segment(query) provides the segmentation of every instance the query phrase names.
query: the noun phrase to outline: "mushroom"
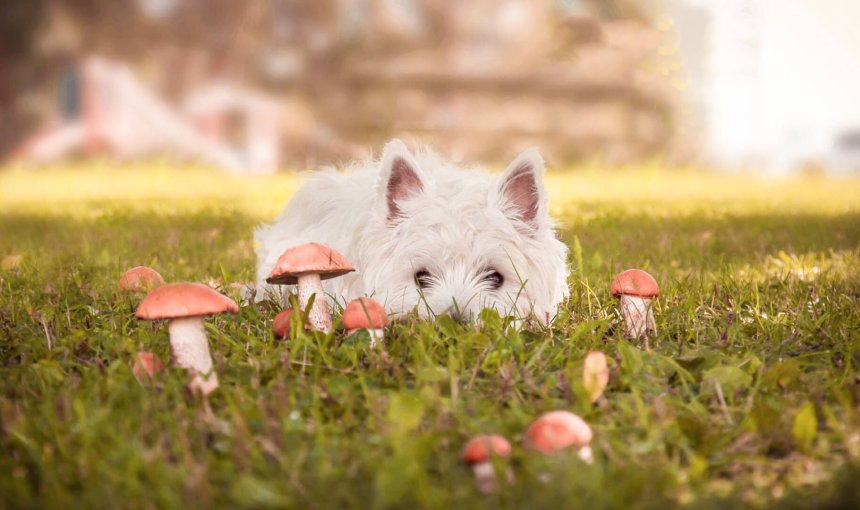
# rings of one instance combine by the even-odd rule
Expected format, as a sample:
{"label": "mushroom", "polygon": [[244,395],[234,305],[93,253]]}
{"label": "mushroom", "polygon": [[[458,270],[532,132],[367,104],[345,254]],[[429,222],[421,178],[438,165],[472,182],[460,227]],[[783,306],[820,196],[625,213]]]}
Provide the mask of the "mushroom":
{"label": "mushroom", "polygon": [[169,334],[173,361],[178,366],[188,369],[193,376],[188,388],[193,392],[199,392],[205,397],[218,387],[217,377],[212,368],[212,360],[203,323],[203,316],[221,313],[238,313],[238,305],[231,299],[204,285],[196,283],[176,283],[162,286],[149,293],[137,308],[136,315],[139,319],[168,319]]}
{"label": "mushroom", "polygon": [[125,272],[119,282],[119,286],[120,290],[128,292],[147,292],[154,288],[164,285],[164,280],[160,274],[155,270],[145,266],[137,266]]}
{"label": "mushroom", "polygon": [[480,435],[471,439],[465,446],[462,455],[462,461],[471,467],[476,478],[476,485],[481,492],[488,493],[494,491],[497,485],[496,476],[491,460],[493,456],[506,457],[510,454],[512,449],[510,443],[503,437],[499,435]]}
{"label": "mushroom", "polygon": [[656,333],[656,327],[650,299],[659,295],[659,288],[655,279],[647,272],[637,269],[629,269],[617,275],[611,283],[611,289],[613,296],[620,297],[621,313],[626,325],[624,334],[628,338],[639,338]]}
{"label": "mushroom", "polygon": [[606,357],[602,352],[597,351],[593,351],[588,353],[585,359],[583,369],[583,384],[589,396],[590,402],[595,403],[601,395],[607,386],[609,379],[609,370]]}
{"label": "mushroom", "polygon": [[578,416],[568,411],[552,411],[543,415],[533,422],[526,431],[524,440],[526,447],[546,454],[550,454],[562,451],[570,447],[576,448],[581,459],[590,464],[593,460],[590,444],[593,436],[592,431],[588,424]]}
{"label": "mushroom", "polygon": [[[272,328],[273,328],[273,332],[277,338],[284,338],[289,335],[292,317],[294,312],[293,308],[288,308],[281,312],[274,318]],[[305,323],[305,326],[307,330],[307,324]],[[301,317],[301,312],[299,312]]]}
{"label": "mushroom", "polygon": [[129,363],[133,373],[139,382],[143,383],[147,378],[152,379],[158,373],[164,371],[164,366],[161,360],[154,354],[150,352],[138,352],[135,356]]}
{"label": "mushroom", "polygon": [[313,306],[309,313],[309,319],[311,326],[315,329],[328,333],[332,331],[332,322],[328,304],[323,291],[321,280],[337,277],[353,271],[354,267],[343,255],[329,247],[318,243],[309,243],[290,248],[283,252],[267,279],[267,283],[282,285],[297,285],[298,304],[304,310],[312,295],[317,294]]}
{"label": "mushroom", "polygon": [[367,330],[371,337],[371,347],[375,346],[377,340],[382,341],[384,337],[383,329],[388,321],[386,312],[382,305],[371,298],[363,297],[351,301],[345,308],[342,317],[343,326],[347,329],[350,335],[361,329]]}

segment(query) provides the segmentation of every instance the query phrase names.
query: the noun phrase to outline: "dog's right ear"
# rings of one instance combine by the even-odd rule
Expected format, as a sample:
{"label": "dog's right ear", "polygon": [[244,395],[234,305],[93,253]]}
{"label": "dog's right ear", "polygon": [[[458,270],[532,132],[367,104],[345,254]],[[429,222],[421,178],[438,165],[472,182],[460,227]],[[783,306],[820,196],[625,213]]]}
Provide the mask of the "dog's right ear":
{"label": "dog's right ear", "polygon": [[377,193],[387,206],[387,218],[391,220],[403,216],[401,204],[408,199],[421,193],[425,189],[421,175],[421,171],[415,159],[401,140],[393,139],[385,145],[381,158],[381,167]]}
{"label": "dog's right ear", "polygon": [[532,148],[523,152],[509,165],[500,178],[498,186],[491,200],[515,223],[520,231],[530,235],[547,224],[547,195],[543,183],[544,161],[536,148]]}

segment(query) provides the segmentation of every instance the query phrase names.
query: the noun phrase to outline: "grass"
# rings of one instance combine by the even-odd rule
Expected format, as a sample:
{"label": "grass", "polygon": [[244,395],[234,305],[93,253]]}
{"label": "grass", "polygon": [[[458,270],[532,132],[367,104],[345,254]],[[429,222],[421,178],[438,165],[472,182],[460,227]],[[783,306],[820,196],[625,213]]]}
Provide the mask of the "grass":
{"label": "grass", "polygon": [[[207,326],[222,387],[210,398],[211,411],[184,392],[185,374],[175,369],[148,384],[138,384],[126,363],[137,350],[152,350],[166,362],[169,350],[164,326],[134,319],[135,298],[119,294],[115,287],[123,270],[142,263],[157,268],[167,279],[208,282],[237,297],[229,284],[253,279],[252,226],[273,217],[300,182],[295,176],[241,179],[190,168],[175,170],[159,164],[110,167],[92,164],[34,171],[6,169],[0,180],[0,506],[30,508],[148,508],[179,507],[284,508],[724,508],[729,507],[840,508],[860,503],[860,290],[860,180],[797,179],[777,181],[646,168],[604,173],[591,169],[547,175],[552,210],[562,223],[561,236],[571,247],[571,298],[549,330],[516,331],[490,312],[479,330],[441,318],[432,323],[408,322],[391,326],[383,349],[368,349],[367,337],[300,333],[288,342],[274,341],[269,329],[276,303],[243,306],[239,315],[211,318]],[[662,283],[657,309],[658,334],[647,351],[623,339],[608,281],[627,266],[647,269]],[[541,412],[566,408],[583,416],[595,430],[595,464],[588,466],[571,454],[545,458],[518,446],[523,429]],[[513,457],[497,469],[513,468],[514,484],[488,497],[476,492],[470,471],[459,463],[460,449],[471,435],[498,431],[514,442]],[[590,405],[581,383],[582,361],[589,350],[601,350],[613,361],[610,386],[596,405]]]}

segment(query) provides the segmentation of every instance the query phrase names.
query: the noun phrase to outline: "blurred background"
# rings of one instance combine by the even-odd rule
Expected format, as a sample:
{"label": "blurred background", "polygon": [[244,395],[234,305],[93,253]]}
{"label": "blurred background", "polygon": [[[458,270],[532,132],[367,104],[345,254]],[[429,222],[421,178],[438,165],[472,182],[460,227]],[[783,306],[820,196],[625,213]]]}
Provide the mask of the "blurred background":
{"label": "blurred background", "polygon": [[9,0],[0,5],[0,160],[39,165],[74,158],[144,159],[164,156],[209,164],[237,173],[262,174],[368,157],[393,135],[430,144],[456,161],[504,162],[528,145],[537,145],[554,166],[592,160],[608,166],[657,160],[668,165],[700,165],[731,171],[746,169],[781,175],[802,172],[860,173],[860,59],[860,1],[844,0],[363,0]]}

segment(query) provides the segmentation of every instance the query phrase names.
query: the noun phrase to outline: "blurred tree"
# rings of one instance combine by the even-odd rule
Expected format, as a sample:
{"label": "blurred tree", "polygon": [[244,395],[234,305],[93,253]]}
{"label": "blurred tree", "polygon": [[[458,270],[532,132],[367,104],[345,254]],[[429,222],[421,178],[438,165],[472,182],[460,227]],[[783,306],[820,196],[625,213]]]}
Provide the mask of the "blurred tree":
{"label": "blurred tree", "polygon": [[27,84],[37,81],[39,76],[39,68],[28,64],[37,60],[36,47],[37,37],[45,22],[48,4],[48,0],[33,0],[24,2],[5,2],[0,13],[0,157],[7,153],[21,138],[21,132],[34,127],[37,123],[32,116],[18,110],[16,101]]}

